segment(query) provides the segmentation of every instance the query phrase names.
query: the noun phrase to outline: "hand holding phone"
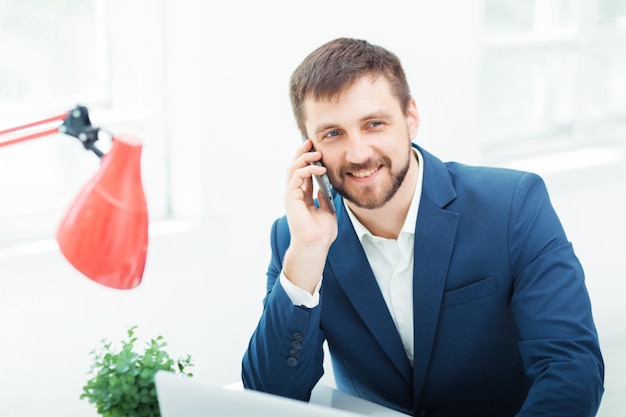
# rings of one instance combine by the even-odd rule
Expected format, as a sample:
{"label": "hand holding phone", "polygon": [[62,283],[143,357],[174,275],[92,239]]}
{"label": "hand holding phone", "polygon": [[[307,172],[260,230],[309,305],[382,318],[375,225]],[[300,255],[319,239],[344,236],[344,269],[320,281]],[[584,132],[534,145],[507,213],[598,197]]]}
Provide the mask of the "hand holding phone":
{"label": "hand holding phone", "polygon": [[[328,206],[332,212],[336,211],[333,198],[332,191],[332,186],[327,175],[325,174],[318,176],[319,175],[314,175],[317,184],[319,188],[322,192],[324,198]],[[319,166],[323,166],[322,161],[316,161],[311,163]],[[308,139],[303,135],[303,142]],[[316,151],[312,147],[311,152]]]}

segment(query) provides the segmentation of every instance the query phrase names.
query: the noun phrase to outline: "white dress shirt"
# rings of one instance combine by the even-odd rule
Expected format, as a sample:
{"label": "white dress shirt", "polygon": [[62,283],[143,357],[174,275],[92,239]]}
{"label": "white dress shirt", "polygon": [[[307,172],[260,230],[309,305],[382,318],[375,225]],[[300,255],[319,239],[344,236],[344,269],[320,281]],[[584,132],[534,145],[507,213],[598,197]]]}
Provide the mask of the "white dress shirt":
{"label": "white dress shirt", "polygon": [[[363,248],[380,289],[400,336],[409,361],[413,365],[414,338],[413,321],[413,271],[414,249],[414,234],[422,189],[423,171],[423,160],[421,154],[414,148],[418,161],[418,175],[412,201],[400,233],[397,239],[388,239],[373,235],[356,217],[346,204],[346,209],[354,228]],[[295,305],[302,305],[311,308],[319,304],[319,289],[321,285],[321,281],[312,295],[294,285],[281,273],[280,280],[283,287],[288,295]]]}

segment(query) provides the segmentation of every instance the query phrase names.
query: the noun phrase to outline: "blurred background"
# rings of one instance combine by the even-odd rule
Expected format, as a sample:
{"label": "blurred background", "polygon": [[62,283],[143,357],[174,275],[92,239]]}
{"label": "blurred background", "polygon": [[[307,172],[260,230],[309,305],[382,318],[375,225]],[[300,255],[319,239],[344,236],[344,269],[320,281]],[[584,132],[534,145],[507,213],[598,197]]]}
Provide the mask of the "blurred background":
{"label": "blurred background", "polygon": [[[599,416],[621,416],[626,406],[626,268],[622,260],[626,254],[624,206],[626,191],[626,3],[622,0],[463,0],[422,1],[322,0],[212,1],[190,0],[0,0],[0,130],[63,113],[78,104],[88,106],[93,124],[115,133],[130,133],[143,139],[142,170],[151,223],[148,257],[142,285],[124,292],[100,286],[81,276],[64,260],[52,238],[65,207],[100,164],[97,158],[85,152],[72,137],[56,135],[0,149],[0,416],[97,416],[94,406],[79,398],[91,363],[90,353],[104,337],[118,342],[133,324],[140,339],[164,336],[171,356],[193,355],[195,378],[223,385],[239,380],[240,360],[260,313],[269,258],[268,241],[271,222],[282,213],[283,174],[300,140],[288,100],[288,77],[303,58],[322,43],[341,36],[363,38],[392,50],[401,58],[421,114],[418,142],[441,159],[530,170],[544,176],[557,211],[585,269],[606,364],[606,391]],[[333,385],[331,370],[323,382]]]}

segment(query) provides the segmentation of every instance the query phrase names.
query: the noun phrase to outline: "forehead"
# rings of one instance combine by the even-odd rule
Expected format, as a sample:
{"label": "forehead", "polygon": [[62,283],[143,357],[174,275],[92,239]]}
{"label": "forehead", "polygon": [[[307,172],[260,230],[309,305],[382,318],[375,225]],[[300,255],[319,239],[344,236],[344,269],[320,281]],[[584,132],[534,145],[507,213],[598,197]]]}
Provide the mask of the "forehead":
{"label": "forehead", "polygon": [[303,103],[305,124],[309,133],[319,130],[319,124],[329,125],[347,123],[357,121],[370,114],[377,113],[401,114],[402,110],[398,99],[393,93],[391,86],[387,79],[383,76],[376,77],[368,75],[359,79],[339,93],[331,97],[316,100],[312,98],[305,99]]}

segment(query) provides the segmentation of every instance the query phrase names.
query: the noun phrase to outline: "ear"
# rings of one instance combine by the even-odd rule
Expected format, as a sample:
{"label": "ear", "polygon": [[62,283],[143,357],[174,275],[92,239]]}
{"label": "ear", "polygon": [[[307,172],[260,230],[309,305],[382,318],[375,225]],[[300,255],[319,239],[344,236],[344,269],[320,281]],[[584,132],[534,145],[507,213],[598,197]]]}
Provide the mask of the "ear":
{"label": "ear", "polygon": [[408,104],[406,114],[408,128],[410,137],[413,142],[417,135],[418,130],[420,121],[419,114],[416,104],[415,99],[411,98]]}

